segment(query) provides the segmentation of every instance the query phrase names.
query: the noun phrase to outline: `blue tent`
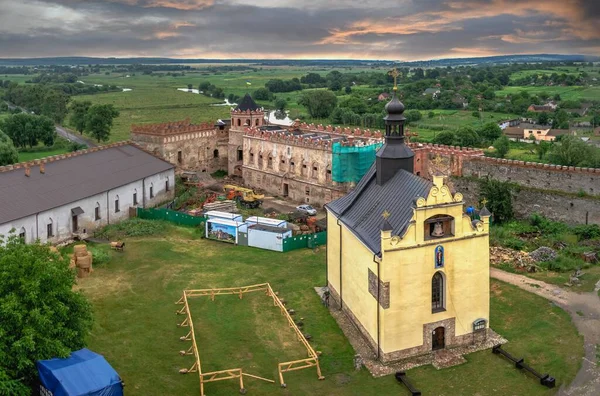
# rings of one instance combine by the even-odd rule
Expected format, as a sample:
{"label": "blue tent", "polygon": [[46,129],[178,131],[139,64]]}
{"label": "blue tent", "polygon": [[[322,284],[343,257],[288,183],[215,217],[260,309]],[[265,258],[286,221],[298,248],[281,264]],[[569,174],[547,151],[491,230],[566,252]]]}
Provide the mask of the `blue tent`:
{"label": "blue tent", "polygon": [[54,396],[123,396],[123,387],[121,379],[117,373],[102,356],[84,348],[71,354],[68,358],[57,358],[39,361],[37,363],[41,384]]}

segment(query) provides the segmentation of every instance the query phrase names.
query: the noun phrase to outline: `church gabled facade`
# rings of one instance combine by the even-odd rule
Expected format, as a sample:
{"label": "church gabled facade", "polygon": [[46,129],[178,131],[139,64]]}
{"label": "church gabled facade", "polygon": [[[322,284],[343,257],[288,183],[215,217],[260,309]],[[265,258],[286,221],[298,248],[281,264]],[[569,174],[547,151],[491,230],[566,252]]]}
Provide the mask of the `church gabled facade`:
{"label": "church gabled facade", "polygon": [[432,182],[413,174],[414,154],[404,141],[404,107],[394,92],[393,98],[386,106],[386,142],[377,153],[376,162],[351,193],[326,205],[328,214],[327,269],[328,286],[332,297],[360,331],[380,360],[385,363],[425,354],[431,351],[476,343],[486,338],[489,327],[489,213],[484,207],[480,214],[482,220],[473,220],[465,213],[462,195],[451,191],[441,176],[435,176]]}

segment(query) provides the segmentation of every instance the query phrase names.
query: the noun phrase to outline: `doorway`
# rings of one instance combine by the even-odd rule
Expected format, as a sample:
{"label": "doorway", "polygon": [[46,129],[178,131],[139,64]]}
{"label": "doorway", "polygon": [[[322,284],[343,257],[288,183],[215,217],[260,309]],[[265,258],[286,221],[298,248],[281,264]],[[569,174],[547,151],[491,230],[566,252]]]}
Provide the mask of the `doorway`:
{"label": "doorway", "polygon": [[72,218],[72,225],[73,227],[72,232],[75,233],[78,231],[78,215],[73,215]]}
{"label": "doorway", "polygon": [[443,349],[445,348],[445,328],[443,327],[438,327],[433,331],[432,338],[432,349],[433,351]]}
{"label": "doorway", "polygon": [[289,193],[289,185],[288,183],[284,183],[283,186],[283,195],[284,197],[288,197]]}

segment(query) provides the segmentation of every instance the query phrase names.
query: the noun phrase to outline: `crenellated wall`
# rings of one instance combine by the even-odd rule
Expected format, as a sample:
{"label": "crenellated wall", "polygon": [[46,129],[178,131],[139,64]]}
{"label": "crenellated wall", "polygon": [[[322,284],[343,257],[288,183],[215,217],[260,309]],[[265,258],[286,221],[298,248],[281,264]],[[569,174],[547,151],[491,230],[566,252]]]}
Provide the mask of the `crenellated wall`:
{"label": "crenellated wall", "polygon": [[557,165],[518,161],[485,157],[476,157],[464,162],[461,176],[470,176],[480,178],[489,176],[490,178],[513,183],[523,186],[542,190],[559,191],[574,194],[580,194],[584,193],[589,195],[600,196],[600,169],[590,168],[570,167]]}

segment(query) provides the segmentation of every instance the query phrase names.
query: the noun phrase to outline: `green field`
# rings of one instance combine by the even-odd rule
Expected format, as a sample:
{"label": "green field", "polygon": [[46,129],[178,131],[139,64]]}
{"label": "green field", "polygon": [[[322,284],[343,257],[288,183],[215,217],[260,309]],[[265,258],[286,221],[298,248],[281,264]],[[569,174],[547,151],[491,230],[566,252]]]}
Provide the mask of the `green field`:
{"label": "green field", "polygon": [[[249,378],[243,382],[251,395],[366,395],[399,394],[405,393],[392,376],[375,379],[365,370],[355,371],[353,367],[354,351],[312,288],[326,283],[325,250],[298,250],[284,254],[201,239],[196,230],[165,225],[160,235],[127,239],[125,252],[110,252],[107,245],[98,245],[96,249],[107,251],[111,257],[107,264],[96,266],[91,277],[79,281],[79,287],[92,301],[95,318],[94,328],[89,338],[89,348],[104,355],[125,381],[127,395],[178,395],[199,394],[198,374],[180,375],[177,370],[191,367],[194,358],[179,356],[178,351],[189,348],[190,343],[178,341],[188,330],[176,326],[183,318],[174,314],[183,289],[237,286],[269,282],[304,323],[303,331],[312,335],[311,345],[322,354],[320,362],[325,380],[318,382],[314,368],[286,373],[287,389]],[[549,390],[488,350],[468,355],[466,364],[439,371],[429,366],[408,371],[411,380],[425,395],[552,395],[563,384],[572,380],[579,367],[583,351],[583,342],[566,313],[543,299],[508,285],[493,281],[491,285],[491,327],[511,341],[504,348],[518,356],[522,356],[540,372],[548,372],[557,378],[557,389]],[[263,294],[248,298],[220,297],[212,304],[209,299],[195,298],[191,302],[204,371],[225,368],[241,367],[247,372],[276,379],[277,362],[298,355],[293,334],[279,315]],[[232,395],[238,392],[235,381],[223,381],[206,385],[207,395]]]}
{"label": "green field", "polygon": [[560,75],[564,73],[564,74],[577,76],[584,72],[593,77],[598,77],[600,74],[597,67],[595,68],[591,68],[587,66],[559,66],[561,67],[543,68],[531,70],[522,70],[511,74],[510,79],[513,80],[517,80],[534,75],[540,76],[545,75],[549,76],[555,73]]}
{"label": "green field", "polygon": [[473,117],[473,111],[463,110],[431,110],[435,114],[433,118],[429,118],[430,110],[422,110],[422,119],[416,122],[414,126],[409,126],[410,132],[417,132],[419,135],[419,139],[424,139],[429,141],[433,139],[435,135],[443,130],[455,130],[462,126],[469,126],[475,129],[479,128],[489,122],[496,122],[508,119],[517,118],[518,116],[514,114],[501,113],[495,112],[480,112],[480,118]]}
{"label": "green field", "polygon": [[519,86],[515,87],[510,86],[496,92],[496,97],[504,97],[518,93],[522,91],[526,91],[530,94],[535,95],[543,92],[552,96],[559,94],[562,100],[600,100],[600,86],[589,87],[575,86],[533,86],[523,87]]}

